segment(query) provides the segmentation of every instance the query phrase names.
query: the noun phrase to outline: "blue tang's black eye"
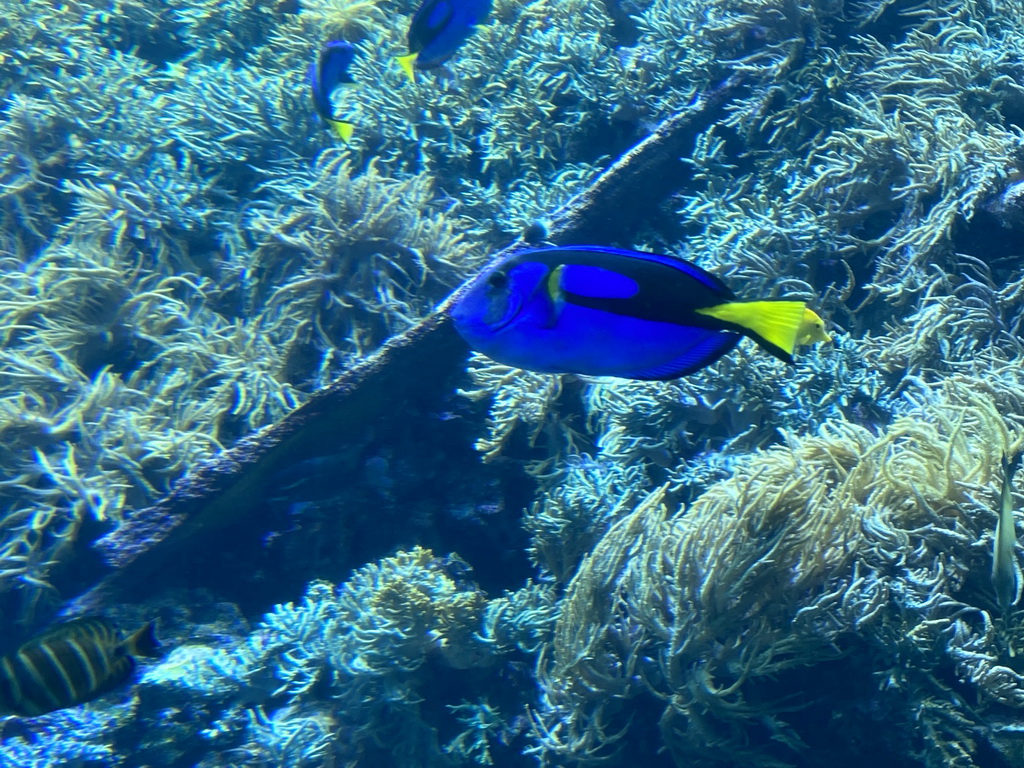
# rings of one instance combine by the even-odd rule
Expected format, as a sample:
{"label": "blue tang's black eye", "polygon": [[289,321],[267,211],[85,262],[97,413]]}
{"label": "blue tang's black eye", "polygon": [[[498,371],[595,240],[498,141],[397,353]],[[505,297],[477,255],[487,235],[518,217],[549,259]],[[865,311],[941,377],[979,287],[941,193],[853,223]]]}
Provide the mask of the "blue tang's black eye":
{"label": "blue tang's black eye", "polygon": [[505,272],[499,271],[495,271],[488,277],[487,282],[489,288],[499,290],[507,286],[508,282],[508,276]]}

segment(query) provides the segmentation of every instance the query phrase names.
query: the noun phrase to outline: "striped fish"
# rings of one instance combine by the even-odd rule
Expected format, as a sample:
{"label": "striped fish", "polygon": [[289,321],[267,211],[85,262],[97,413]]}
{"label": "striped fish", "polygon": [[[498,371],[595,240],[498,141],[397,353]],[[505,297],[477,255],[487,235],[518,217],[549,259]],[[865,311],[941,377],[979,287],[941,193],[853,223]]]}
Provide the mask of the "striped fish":
{"label": "striped fish", "polygon": [[154,656],[158,647],[151,621],[125,640],[113,625],[103,618],[83,618],[56,626],[29,641],[16,651],[0,659],[0,712],[25,717],[30,717],[77,705],[95,698],[111,690],[129,678],[135,666],[134,655]]}
{"label": "striped fish", "polygon": [[1012,482],[1014,474],[1021,461],[1021,454],[1017,454],[1011,459],[1004,455],[1002,463],[1003,477],[1000,492],[1000,504],[997,514],[997,522],[994,537],[992,578],[1000,610],[1005,616],[1017,600],[1020,586],[1015,550],[1016,546],[1016,535],[1013,511]]}

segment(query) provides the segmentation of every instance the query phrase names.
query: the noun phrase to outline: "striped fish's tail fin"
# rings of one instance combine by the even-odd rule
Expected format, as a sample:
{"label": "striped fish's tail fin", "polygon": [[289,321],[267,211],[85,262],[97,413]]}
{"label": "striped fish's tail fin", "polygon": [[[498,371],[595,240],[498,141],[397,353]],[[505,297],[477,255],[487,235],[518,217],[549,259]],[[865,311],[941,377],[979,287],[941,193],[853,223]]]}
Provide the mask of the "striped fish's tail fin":
{"label": "striped fish's tail fin", "polygon": [[161,646],[155,635],[155,626],[153,620],[146,623],[143,627],[126,639],[124,644],[129,654],[150,657],[158,657]]}
{"label": "striped fish's tail fin", "polygon": [[793,353],[805,319],[806,303],[802,301],[780,300],[766,300],[747,302],[732,302],[695,310],[696,312],[722,321],[752,339],[767,352],[787,363],[793,364]]}

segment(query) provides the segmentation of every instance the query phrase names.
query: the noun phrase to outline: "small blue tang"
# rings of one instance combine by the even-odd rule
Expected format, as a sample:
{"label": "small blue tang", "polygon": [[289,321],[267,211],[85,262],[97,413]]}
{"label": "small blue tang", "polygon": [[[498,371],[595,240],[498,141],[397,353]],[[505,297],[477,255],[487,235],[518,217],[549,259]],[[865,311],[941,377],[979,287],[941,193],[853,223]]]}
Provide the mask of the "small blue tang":
{"label": "small blue tang", "polygon": [[475,26],[483,22],[491,11],[492,0],[425,0],[412,17],[407,36],[408,55],[398,57],[399,64],[410,80],[414,80],[414,69],[428,69],[440,66],[454,55],[457,50],[474,32]]}
{"label": "small blue tang", "polygon": [[657,254],[593,246],[571,246],[523,251],[512,255],[480,275],[450,309],[456,328],[471,347],[501,363],[539,372],[602,375],[645,380],[667,380],[690,374],[716,361],[746,336],[774,356],[790,364],[797,344],[829,340],[822,320],[800,300],[737,301],[731,290],[715,276],[687,261]]}
{"label": "small blue tang", "polygon": [[348,121],[337,120],[334,116],[331,94],[339,85],[355,83],[347,70],[356,56],[356,48],[346,41],[330,41],[323,46],[316,61],[309,68],[309,80],[315,110],[335,136],[347,142],[353,134],[354,125]]}

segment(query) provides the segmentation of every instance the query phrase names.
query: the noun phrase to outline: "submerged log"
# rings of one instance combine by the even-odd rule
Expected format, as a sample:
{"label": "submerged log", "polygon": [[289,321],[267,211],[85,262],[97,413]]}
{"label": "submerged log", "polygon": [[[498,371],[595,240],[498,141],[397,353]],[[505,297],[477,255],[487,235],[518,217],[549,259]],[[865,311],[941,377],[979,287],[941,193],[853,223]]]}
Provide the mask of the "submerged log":
{"label": "submerged log", "polygon": [[[110,602],[144,599],[174,580],[175,571],[196,567],[194,552],[242,563],[235,549],[266,546],[265,536],[251,516],[293,466],[317,457],[339,457],[333,479],[340,486],[365,465],[365,459],[347,461],[341,446],[372,430],[386,434],[390,422],[402,422],[407,433],[423,428],[453,390],[469,351],[448,318],[448,309],[472,283],[470,279],[421,323],[388,341],[382,348],[274,425],[264,428],[200,465],[177,483],[171,494],[157,504],[134,513],[115,530],[91,544],[103,561],[89,590],[65,606],[65,616],[95,610]],[[689,156],[695,136],[716,121],[741,84],[732,78],[668,120],[609,167],[593,184],[550,217],[543,240],[557,245],[627,241],[637,225],[669,195],[679,190],[690,176],[684,157]],[[207,584],[202,574],[193,573],[187,584],[217,589],[226,569],[210,569]],[[530,245],[521,240],[495,255],[492,262]],[[297,582],[318,576],[293,563]],[[420,446],[430,447],[431,435],[421,435]]]}

